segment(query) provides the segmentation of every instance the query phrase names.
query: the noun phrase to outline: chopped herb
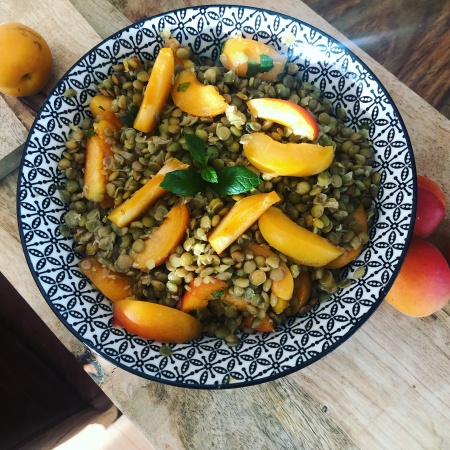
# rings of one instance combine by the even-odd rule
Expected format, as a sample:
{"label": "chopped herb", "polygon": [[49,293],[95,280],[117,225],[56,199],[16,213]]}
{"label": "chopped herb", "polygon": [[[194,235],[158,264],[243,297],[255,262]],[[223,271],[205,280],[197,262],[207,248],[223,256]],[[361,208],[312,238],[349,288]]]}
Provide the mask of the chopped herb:
{"label": "chopped herb", "polygon": [[228,40],[227,38],[222,44],[221,47],[220,53],[223,53],[225,46]]}
{"label": "chopped herb", "polygon": [[261,70],[261,65],[252,59],[251,58],[248,62],[247,70],[246,75],[248,77],[252,77],[257,75]]}
{"label": "chopped herb", "polygon": [[99,109],[102,109],[100,110],[105,111],[104,107],[101,105],[100,104]]}
{"label": "chopped herb", "polygon": [[264,73],[269,71],[273,69],[274,65],[273,58],[267,55],[263,54],[260,57],[260,61],[258,64],[255,60],[251,59],[248,62],[246,76],[251,77],[255,76],[259,73]]}
{"label": "chopped herb", "polygon": [[86,137],[88,138],[92,138],[95,134],[95,133],[94,129],[91,129],[86,132]]}
{"label": "chopped herb", "polygon": [[125,126],[129,128],[132,128],[139,109],[139,107],[133,103],[128,107],[128,109],[127,113],[123,116],[119,118]]}
{"label": "chopped herb", "polygon": [[179,92],[182,91],[180,92],[185,92],[189,87],[190,86],[190,82],[186,82],[184,83],[180,83],[177,88],[178,93]]}
{"label": "chopped herb", "polygon": [[223,291],[217,291],[215,292],[214,292],[210,295],[215,298],[219,298],[223,295]]}
{"label": "chopped herb", "polygon": [[260,71],[264,73],[265,72],[267,72],[273,69],[274,67],[274,65],[273,58],[267,55],[263,54],[261,55],[260,56]]}

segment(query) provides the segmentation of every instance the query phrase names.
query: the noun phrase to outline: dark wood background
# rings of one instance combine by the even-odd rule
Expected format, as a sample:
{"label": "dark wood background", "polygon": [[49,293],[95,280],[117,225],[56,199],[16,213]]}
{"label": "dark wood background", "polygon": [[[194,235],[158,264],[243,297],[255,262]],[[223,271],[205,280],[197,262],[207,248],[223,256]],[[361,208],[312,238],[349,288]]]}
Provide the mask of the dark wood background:
{"label": "dark wood background", "polygon": [[[448,118],[450,118],[450,0],[302,0],[306,4],[370,55],[414,91]],[[108,0],[133,22],[152,15],[152,1],[132,0]],[[167,1],[167,10],[173,9]]]}

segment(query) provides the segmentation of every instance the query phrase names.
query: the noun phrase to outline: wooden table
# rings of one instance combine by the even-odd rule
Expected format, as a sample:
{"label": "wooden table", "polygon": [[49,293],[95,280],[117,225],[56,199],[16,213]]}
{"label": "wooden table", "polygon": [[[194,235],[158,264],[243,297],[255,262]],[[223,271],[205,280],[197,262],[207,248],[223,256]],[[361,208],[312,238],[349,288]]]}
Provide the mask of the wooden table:
{"label": "wooden table", "polygon": [[[399,449],[445,449],[450,443],[450,388],[449,307],[425,319],[413,319],[396,312],[387,304],[382,304],[360,331],[328,356],[299,372],[279,380],[257,386],[225,391],[192,391],[151,382],[130,374],[98,358],[104,374],[103,390],[146,436],[154,448],[223,449],[320,449],[330,448]],[[171,9],[203,3],[222,3],[178,0],[163,2],[104,0],[3,0],[0,4],[0,22],[17,21],[27,24],[40,31],[49,42],[56,59],[52,82],[42,94],[21,100],[0,96],[0,174],[14,168],[17,152],[12,151],[24,141],[37,111],[51,87],[75,61],[100,40],[141,17]],[[450,159],[448,148],[450,137],[450,121],[299,0],[264,0],[263,2],[233,1],[228,3],[261,6],[297,17],[325,31],[348,45],[376,73],[396,102],[406,123],[414,150],[418,172],[431,177],[441,184],[450,199]],[[19,241],[15,204],[17,169],[0,180],[0,270],[71,352],[76,355],[84,354],[85,348],[58,320],[42,297],[31,276]],[[428,16],[423,21],[431,33],[420,32],[421,42],[433,47],[432,35],[442,57],[428,61],[430,71],[440,67],[442,94],[434,89],[424,90],[410,77],[417,65],[417,55],[410,61],[406,58],[398,73],[430,102],[444,111],[448,102],[448,23],[448,1],[433,2],[434,7],[422,10],[443,18],[444,26],[438,35]],[[371,25],[369,10],[373,12],[375,24],[389,22],[388,10],[358,1],[339,2],[308,0],[324,16],[349,31],[339,19],[347,14],[352,19],[352,10],[365,13],[353,38],[364,37],[364,28]],[[433,238],[441,249],[450,238],[450,218],[449,213]],[[383,63],[390,68],[392,53]],[[447,34],[445,46],[440,40]],[[420,1],[403,3],[421,5]],[[381,61],[384,56],[373,52]],[[432,77],[427,83],[436,83]]]}

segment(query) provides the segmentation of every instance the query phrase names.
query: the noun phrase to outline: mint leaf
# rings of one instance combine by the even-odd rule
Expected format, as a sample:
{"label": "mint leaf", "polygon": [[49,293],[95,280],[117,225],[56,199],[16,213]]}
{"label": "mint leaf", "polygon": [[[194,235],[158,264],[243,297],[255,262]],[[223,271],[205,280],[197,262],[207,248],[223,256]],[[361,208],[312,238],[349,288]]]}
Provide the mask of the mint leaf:
{"label": "mint leaf", "polygon": [[209,157],[206,152],[205,143],[199,137],[194,134],[184,132],[185,140],[189,151],[192,157],[200,164],[203,169],[207,164]]}
{"label": "mint leaf", "polygon": [[86,133],[86,137],[88,138],[92,138],[96,133],[95,133],[94,129],[89,129]]}
{"label": "mint leaf", "polygon": [[214,292],[210,295],[214,298],[219,298],[223,295],[223,291],[216,291]]}
{"label": "mint leaf", "polygon": [[176,170],[165,174],[163,181],[160,184],[161,187],[175,194],[182,196],[193,196],[204,189],[206,185],[206,183],[198,172],[191,170]]}
{"label": "mint leaf", "polygon": [[267,72],[273,69],[274,67],[274,65],[273,58],[267,55],[263,54],[261,54],[260,57],[260,71],[264,73],[265,72]]}
{"label": "mint leaf", "polygon": [[246,192],[259,185],[262,181],[254,172],[242,166],[230,166],[232,167],[227,167],[221,170],[217,173],[218,179],[218,183],[212,186],[213,190],[220,195],[232,195]]}
{"label": "mint leaf", "polygon": [[177,91],[180,92],[184,92],[189,88],[190,84],[190,82],[186,82],[184,83],[180,83],[177,88]]}
{"label": "mint leaf", "polygon": [[201,177],[207,182],[212,183],[216,183],[218,182],[218,178],[217,173],[215,169],[209,166],[202,168],[201,172]]}

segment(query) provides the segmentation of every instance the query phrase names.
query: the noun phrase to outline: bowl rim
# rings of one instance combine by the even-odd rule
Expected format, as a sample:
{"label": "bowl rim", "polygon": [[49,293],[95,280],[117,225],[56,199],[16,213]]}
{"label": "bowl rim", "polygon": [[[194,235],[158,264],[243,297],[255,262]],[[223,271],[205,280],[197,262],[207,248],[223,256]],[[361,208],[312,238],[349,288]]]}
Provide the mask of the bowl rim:
{"label": "bowl rim", "polygon": [[[276,380],[299,371],[328,355],[354,335],[379,307],[398,275],[413,237],[413,233],[417,204],[417,174],[413,149],[406,125],[396,104],[384,85],[370,67],[346,45],[321,29],[293,16],[264,8],[252,6],[245,6],[225,4],[205,4],[173,9],[141,19],[119,30],[102,40],[79,58],[64,74],[57,82],[48,95],[36,116],[30,129],[26,140],[18,171],[16,198],[16,208],[19,236],[28,267],[37,286],[46,302],[52,311],[68,330],[85,346],[93,353],[98,355],[115,366],[147,380],[182,388],[209,390],[218,390],[252,386]],[[31,137],[50,98],[54,96],[69,74],[83,60],[101,46],[123,32],[140,26],[150,19],[156,19],[181,12],[212,8],[222,8],[241,9],[266,13],[273,16],[278,16],[288,20],[292,20],[319,33],[333,42],[367,70],[383,93],[389,101],[391,107],[397,115],[399,123],[402,129],[411,162],[412,177],[413,181],[412,190],[412,202],[410,227],[405,238],[405,244],[400,256],[396,267],[389,281],[380,292],[379,296],[369,310],[359,317],[358,322],[345,334],[319,354],[298,365],[259,379],[240,382],[221,383],[204,385],[170,380],[166,378],[160,378],[127,366],[92,345],[67,322],[49,298],[34,269],[26,245],[21,215],[21,206],[20,193],[22,181],[22,173]]]}

